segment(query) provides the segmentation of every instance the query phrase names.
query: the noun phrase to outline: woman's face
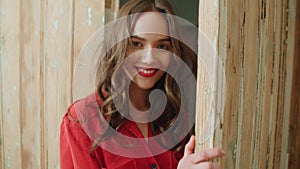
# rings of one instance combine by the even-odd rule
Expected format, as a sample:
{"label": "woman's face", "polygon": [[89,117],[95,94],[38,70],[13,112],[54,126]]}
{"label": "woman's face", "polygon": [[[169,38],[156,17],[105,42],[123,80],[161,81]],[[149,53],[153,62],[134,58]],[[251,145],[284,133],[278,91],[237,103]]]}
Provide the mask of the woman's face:
{"label": "woman's face", "polygon": [[152,88],[164,74],[170,62],[172,54],[172,47],[170,37],[166,35],[168,35],[168,25],[163,14],[156,12],[148,12],[140,15],[135,24],[132,33],[131,38],[131,42],[129,46],[127,51],[127,55],[125,61],[125,70],[127,74],[131,79],[137,87],[147,90]]}

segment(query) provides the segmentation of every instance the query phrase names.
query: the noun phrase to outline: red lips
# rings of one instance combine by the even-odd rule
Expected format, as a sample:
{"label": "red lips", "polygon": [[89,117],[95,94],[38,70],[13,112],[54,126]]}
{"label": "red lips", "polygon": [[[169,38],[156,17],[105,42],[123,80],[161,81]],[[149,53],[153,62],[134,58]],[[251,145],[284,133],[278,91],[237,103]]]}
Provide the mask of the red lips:
{"label": "red lips", "polygon": [[146,68],[138,67],[137,69],[139,74],[144,77],[151,77],[155,75],[158,70],[159,69],[151,68]]}

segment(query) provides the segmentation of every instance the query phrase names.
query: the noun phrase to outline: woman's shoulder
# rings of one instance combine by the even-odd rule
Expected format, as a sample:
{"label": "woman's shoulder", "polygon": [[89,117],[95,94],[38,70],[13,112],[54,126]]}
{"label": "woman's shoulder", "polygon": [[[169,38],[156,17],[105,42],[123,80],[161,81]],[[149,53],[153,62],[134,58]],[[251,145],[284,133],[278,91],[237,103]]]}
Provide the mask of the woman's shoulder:
{"label": "woman's shoulder", "polygon": [[99,133],[103,132],[103,128],[99,128],[103,125],[99,117],[99,106],[101,106],[97,94],[92,94],[76,101],[70,105],[67,112],[64,116],[60,128],[60,154],[61,164],[62,168],[91,168],[95,169],[102,165],[101,159],[94,156],[103,150],[100,148],[92,152],[90,150],[93,144],[95,139],[99,136]]}
{"label": "woman's shoulder", "polygon": [[79,99],[74,102],[69,106],[65,116],[69,116],[69,118],[73,119],[76,121],[80,121],[87,120],[96,116],[99,115],[100,110],[100,106],[101,108],[103,102],[98,93],[96,92],[84,98]]}
{"label": "woman's shoulder", "polygon": [[93,139],[93,138],[97,137],[99,133],[103,132],[103,130],[105,127],[106,123],[106,119],[103,114],[100,110],[101,104],[102,106],[102,101],[100,97],[97,93],[94,93],[84,98],[78,100],[74,102],[69,106],[67,111],[63,118],[62,123],[62,125],[68,126],[69,129],[75,129],[73,130],[79,129],[83,129],[85,133]]}

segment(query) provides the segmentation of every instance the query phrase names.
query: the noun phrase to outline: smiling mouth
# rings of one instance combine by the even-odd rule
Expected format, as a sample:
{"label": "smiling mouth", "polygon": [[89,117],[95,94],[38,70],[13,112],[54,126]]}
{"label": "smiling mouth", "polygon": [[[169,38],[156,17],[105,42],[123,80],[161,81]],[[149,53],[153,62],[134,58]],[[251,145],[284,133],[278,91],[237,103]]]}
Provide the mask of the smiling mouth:
{"label": "smiling mouth", "polygon": [[139,75],[143,76],[144,77],[151,77],[155,75],[158,70],[159,69],[151,68],[147,68],[137,67],[137,68]]}

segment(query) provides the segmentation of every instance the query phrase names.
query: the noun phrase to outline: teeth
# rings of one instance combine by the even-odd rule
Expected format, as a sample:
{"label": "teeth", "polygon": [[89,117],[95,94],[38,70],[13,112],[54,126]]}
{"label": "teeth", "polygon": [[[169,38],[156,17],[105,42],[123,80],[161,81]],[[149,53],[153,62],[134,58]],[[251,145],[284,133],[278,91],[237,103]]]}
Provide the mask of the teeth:
{"label": "teeth", "polygon": [[146,74],[150,74],[155,72],[155,70],[154,69],[148,70],[143,69],[139,69],[139,71],[145,73]]}

